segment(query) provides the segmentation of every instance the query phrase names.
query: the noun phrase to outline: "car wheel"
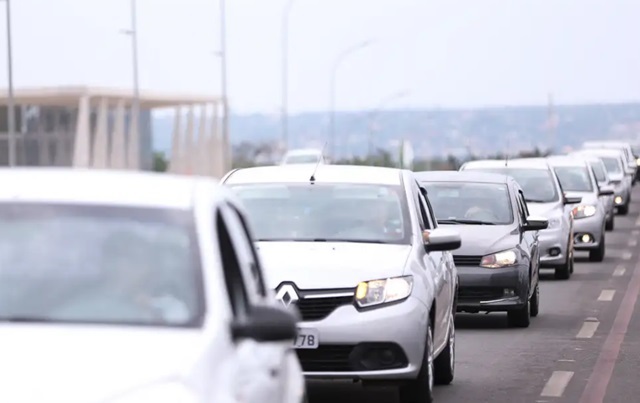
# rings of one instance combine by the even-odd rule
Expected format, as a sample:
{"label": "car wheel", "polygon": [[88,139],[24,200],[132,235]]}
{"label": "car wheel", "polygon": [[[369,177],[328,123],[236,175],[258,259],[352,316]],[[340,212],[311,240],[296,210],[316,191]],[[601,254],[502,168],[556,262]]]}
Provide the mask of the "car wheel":
{"label": "car wheel", "polygon": [[592,262],[601,262],[604,260],[605,254],[605,237],[604,233],[603,233],[599,244],[597,249],[593,250],[589,252],[589,260]]}
{"label": "car wheel", "polygon": [[628,202],[623,205],[618,207],[618,214],[622,215],[626,215],[628,214],[629,206],[629,202],[627,201]]}
{"label": "car wheel", "polygon": [[528,298],[524,306],[518,309],[513,311],[509,311],[507,316],[508,322],[509,327],[516,327],[525,328],[529,327],[531,315],[530,308],[531,302]]}
{"label": "car wheel", "polygon": [[450,316],[450,326],[448,338],[448,342],[445,348],[434,361],[434,380],[436,384],[443,385],[448,385],[453,381],[455,369],[455,325],[453,311]]}
{"label": "car wheel", "polygon": [[539,284],[537,284],[534,291],[530,304],[530,316],[533,317],[537,317],[539,313],[539,305],[540,297],[539,288]]}
{"label": "car wheel", "polygon": [[615,214],[612,213],[606,223],[605,227],[606,231],[612,231],[614,230],[615,218]]}
{"label": "car wheel", "polygon": [[564,264],[560,266],[555,268],[554,276],[557,279],[565,280],[570,278],[571,274],[573,271],[573,266],[574,260],[573,251],[570,245],[567,248],[567,259]]}
{"label": "car wheel", "polygon": [[425,347],[425,351],[420,371],[416,379],[410,381],[406,384],[400,387],[399,393],[400,403],[433,403],[433,397],[434,376],[433,345],[433,333],[430,325],[427,328],[427,339]]}

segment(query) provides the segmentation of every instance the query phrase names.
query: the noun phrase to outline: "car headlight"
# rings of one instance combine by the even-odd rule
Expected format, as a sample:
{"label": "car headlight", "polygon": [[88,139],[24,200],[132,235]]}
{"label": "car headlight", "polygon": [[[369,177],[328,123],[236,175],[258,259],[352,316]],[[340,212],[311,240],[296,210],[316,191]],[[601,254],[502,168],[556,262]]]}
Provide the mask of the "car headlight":
{"label": "car headlight", "polygon": [[198,400],[194,394],[183,385],[176,383],[168,383],[168,384],[146,387],[132,391],[116,398],[107,401],[110,403],[144,403],[148,402],[159,403],[197,403]]}
{"label": "car headlight", "polygon": [[546,228],[553,228],[560,227],[562,221],[561,218],[555,217],[553,218],[549,218],[548,221],[548,227]]}
{"label": "car headlight", "polygon": [[580,205],[576,207],[572,210],[573,217],[577,219],[583,218],[590,217],[596,214],[597,210],[596,206],[590,205]]}
{"label": "car headlight", "polygon": [[356,291],[355,300],[360,307],[366,307],[399,301],[408,298],[411,293],[413,284],[413,276],[398,277],[379,280],[368,281],[359,283]]}
{"label": "car headlight", "polygon": [[507,267],[515,265],[518,261],[518,254],[513,250],[507,250],[505,251],[499,252],[489,255],[484,256],[481,261],[480,266],[486,268],[500,268]]}
{"label": "car headlight", "polygon": [[636,161],[636,165],[639,166],[640,166],[640,158],[637,158]]}

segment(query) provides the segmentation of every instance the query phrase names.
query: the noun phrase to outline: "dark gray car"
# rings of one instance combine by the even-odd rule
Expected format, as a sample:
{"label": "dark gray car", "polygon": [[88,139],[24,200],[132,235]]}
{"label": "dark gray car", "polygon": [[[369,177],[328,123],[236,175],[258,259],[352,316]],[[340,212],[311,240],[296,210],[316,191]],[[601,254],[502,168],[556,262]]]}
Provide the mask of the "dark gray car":
{"label": "dark gray car", "polygon": [[463,245],[453,254],[459,277],[459,287],[457,311],[469,313],[507,311],[509,326],[528,327],[532,316],[537,316],[539,307],[539,272],[540,260],[537,231],[547,228],[548,219],[530,216],[522,189],[512,177],[499,174],[471,171],[433,171],[415,173],[416,177],[426,192],[440,226],[454,226],[461,235]]}

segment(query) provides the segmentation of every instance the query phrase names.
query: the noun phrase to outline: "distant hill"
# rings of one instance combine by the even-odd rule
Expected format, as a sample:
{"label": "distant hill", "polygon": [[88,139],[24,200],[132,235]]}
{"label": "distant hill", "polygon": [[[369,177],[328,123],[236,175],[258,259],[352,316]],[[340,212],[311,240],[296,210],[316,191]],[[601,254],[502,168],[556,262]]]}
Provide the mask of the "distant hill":
{"label": "distant hill", "polygon": [[[558,120],[555,131],[548,128],[549,113],[548,106],[512,107],[460,110],[394,110],[378,112],[374,126],[373,145],[377,148],[387,148],[402,137],[412,142],[417,157],[425,157],[447,155],[462,155],[472,151],[477,155],[496,153],[504,150],[548,149],[555,139],[555,151],[578,146],[582,141],[606,137],[636,139],[640,134],[640,103],[589,105],[572,105],[556,106],[553,110]],[[336,115],[336,147],[340,155],[363,155],[367,152],[370,127],[370,112],[341,112]],[[233,115],[230,120],[230,134],[232,143],[237,144],[242,142],[261,143],[277,141],[280,135],[280,121],[277,115]],[[289,121],[290,147],[294,148],[323,145],[328,129],[328,113],[307,113],[291,116]],[[165,152],[170,150],[173,118],[164,116],[154,118],[154,149]]]}

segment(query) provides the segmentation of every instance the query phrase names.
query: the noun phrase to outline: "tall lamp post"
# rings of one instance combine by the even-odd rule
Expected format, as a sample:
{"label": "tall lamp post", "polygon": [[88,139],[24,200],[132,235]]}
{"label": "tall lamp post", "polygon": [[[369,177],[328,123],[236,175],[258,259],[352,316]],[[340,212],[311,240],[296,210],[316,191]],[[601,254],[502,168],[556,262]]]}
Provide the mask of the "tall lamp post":
{"label": "tall lamp post", "polygon": [[286,151],[289,147],[288,124],[288,64],[289,42],[289,18],[292,7],[296,0],[287,0],[283,11],[282,24],[282,113],[282,143]]}
{"label": "tall lamp post", "polygon": [[[130,0],[131,28],[127,30],[123,30],[123,33],[131,37],[132,65],[133,93],[133,99],[130,119],[135,119],[134,122],[136,122],[135,133],[132,131],[129,135],[129,143],[134,141],[139,143],[139,136],[141,135],[140,108],[139,79],[138,58],[137,13],[137,4],[136,0]],[[140,167],[130,165],[134,162],[129,160],[127,163],[130,168],[137,169]],[[138,150],[138,147],[132,147],[130,143],[128,149]],[[134,160],[138,162],[138,157]]]}
{"label": "tall lamp post", "polygon": [[376,108],[372,110],[369,116],[369,126],[368,141],[367,156],[369,159],[372,155],[373,149],[373,144],[374,124],[383,108],[387,106],[391,102],[404,98],[409,94],[409,90],[403,90],[392,94],[388,96],[381,101]]}
{"label": "tall lamp post", "polygon": [[228,127],[229,125],[229,109],[227,97],[227,63],[226,40],[226,0],[219,0],[220,12],[220,46],[219,50],[221,77],[221,96],[223,100],[223,114],[222,121],[223,143],[224,148],[223,152],[224,170],[230,170],[232,166],[232,160]]}
{"label": "tall lamp post", "polygon": [[335,115],[336,93],[337,73],[343,62],[347,60],[347,58],[358,51],[370,46],[374,42],[371,40],[367,40],[346,49],[341,53],[339,54],[334,63],[331,74],[330,87],[330,114],[329,131],[331,147],[331,156],[335,161],[336,157],[335,132]]}
{"label": "tall lamp post", "polygon": [[7,106],[8,120],[8,162],[11,167],[16,166],[16,150],[15,105],[14,98],[12,58],[11,19],[10,0],[4,0],[6,5],[6,26],[7,48],[7,60],[8,82],[8,102]]}

